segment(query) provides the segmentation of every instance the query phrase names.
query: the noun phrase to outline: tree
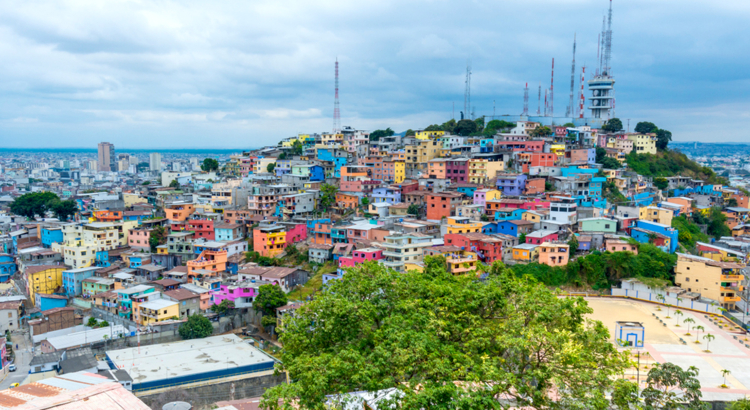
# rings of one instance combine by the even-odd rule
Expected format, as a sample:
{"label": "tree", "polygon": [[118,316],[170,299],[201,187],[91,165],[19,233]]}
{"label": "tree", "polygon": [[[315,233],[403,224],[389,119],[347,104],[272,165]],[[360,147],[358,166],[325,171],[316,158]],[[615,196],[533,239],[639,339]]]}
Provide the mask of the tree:
{"label": "tree", "polygon": [[99,321],[98,327],[102,327],[101,328],[105,327],[109,327],[110,325],[108,321],[104,320],[103,319],[100,323]]}
{"label": "tree", "polygon": [[453,134],[457,125],[457,123],[454,118],[442,124],[441,127],[442,130],[449,134]]}
{"label": "tree", "polygon": [[604,157],[600,163],[602,164],[604,169],[618,169],[622,167],[621,163],[616,159],[614,158],[608,157]]}
{"label": "tree", "polygon": [[442,131],[442,129],[440,125],[436,124],[434,124],[427,126],[425,129],[425,131]]}
{"label": "tree", "polygon": [[408,208],[407,209],[407,214],[418,216],[419,212],[419,206],[416,204],[410,204]]}
{"label": "tree", "polygon": [[361,202],[362,207],[365,209],[369,206],[370,202],[369,198],[365,197],[362,197]]}
{"label": "tree", "polygon": [[727,375],[728,375],[732,372],[726,369],[722,369],[721,372],[722,375],[724,379],[723,384],[719,387],[728,388],[727,384]]}
{"label": "tree", "polygon": [[136,170],[137,172],[141,172],[145,171],[150,170],[150,164],[147,162],[141,162],[136,165]]}
{"label": "tree", "polygon": [[169,187],[177,189],[181,188],[180,187],[180,185],[178,181],[176,180],[172,180],[169,185]]}
{"label": "tree", "polygon": [[726,206],[729,207],[736,207],[738,206],[738,202],[736,198],[729,198],[727,201]]}
{"label": "tree", "polygon": [[697,344],[700,343],[698,339],[701,331],[705,331],[705,328],[701,325],[699,325],[695,327],[696,333],[696,339],[695,343]]}
{"label": "tree", "polygon": [[98,322],[96,318],[92,317],[90,317],[86,324],[86,326],[91,327],[93,327],[92,328],[96,326]]}
{"label": "tree", "polygon": [[219,167],[219,164],[217,160],[212,158],[205,158],[202,163],[201,165],[201,169],[206,172],[217,171]]}
{"label": "tree", "polygon": [[683,312],[681,310],[677,309],[674,313],[675,313],[675,317],[677,324],[676,322],[676,327],[679,327],[679,318],[676,317],[679,316],[683,316]]}
{"label": "tree", "polygon": [[[656,299],[660,301],[663,305],[665,301],[665,296],[663,294],[659,293],[657,294],[656,295]],[[661,311],[661,307],[657,307],[657,310]]]}
{"label": "tree", "polygon": [[67,221],[69,218],[74,216],[78,211],[78,206],[74,200],[66,200],[64,201],[56,200],[51,202],[51,207],[52,211],[59,220],[63,221]]}
{"label": "tree", "polygon": [[545,137],[553,134],[553,132],[550,127],[539,125],[529,133],[533,137]]}
{"label": "tree", "polygon": [[319,204],[321,209],[326,213],[336,202],[336,196],[338,189],[336,186],[328,184],[322,184],[320,192],[320,199]]}
{"label": "tree", "polygon": [[575,255],[579,247],[579,243],[576,237],[574,236],[567,242],[569,246],[569,258],[573,258]]}
{"label": "tree", "polygon": [[349,269],[344,280],[334,282],[287,320],[280,341],[284,344],[279,371],[287,371],[294,383],[277,386],[265,391],[263,405],[275,406],[277,402],[295,399],[300,408],[323,409],[328,395],[354,391],[376,391],[388,388],[397,388],[396,403],[378,403],[379,408],[419,409],[423,408],[500,409],[499,397],[512,401],[519,407],[541,409],[576,404],[577,408],[599,408],[615,379],[627,366],[628,358],[611,344],[606,327],[599,322],[587,322],[584,317],[592,311],[582,298],[559,298],[546,287],[529,278],[518,278],[499,262],[487,269],[484,281],[471,275],[453,276],[445,270],[446,263],[443,257],[424,257],[424,272],[399,273],[372,261]]}
{"label": "tree", "polygon": [[151,181],[145,181],[141,184],[144,186],[147,186],[151,184]]}
{"label": "tree", "polygon": [[266,284],[268,285],[260,285],[258,293],[253,303],[253,307],[256,311],[261,312],[266,315],[270,315],[275,317],[276,312],[276,308],[286,305],[288,301],[287,295],[283,291],[279,285]]}
{"label": "tree", "polygon": [[416,135],[416,131],[415,131],[411,129],[407,129],[405,132],[405,137],[411,137]]}
{"label": "tree", "polygon": [[199,314],[193,314],[188,317],[187,321],[181,324],[178,331],[183,340],[203,338],[210,336],[213,332],[213,328],[209,319]]}
{"label": "tree", "polygon": [[666,130],[658,129],[656,132],[657,141],[656,142],[656,148],[659,150],[666,150],[670,141],[671,143],[672,137],[672,133]]}
{"label": "tree", "polygon": [[291,154],[294,156],[299,156],[303,154],[303,148],[302,144],[299,140],[295,140],[292,145]]}
{"label": "tree", "polygon": [[521,233],[519,236],[519,244],[525,244],[526,242],[526,235],[525,233]]}
{"label": "tree", "polygon": [[623,130],[623,125],[621,120],[617,118],[613,118],[609,120],[602,126],[602,130],[613,133],[618,131]]}
{"label": "tree", "polygon": [[641,133],[643,134],[656,132],[658,128],[656,125],[650,122],[638,122],[634,129],[635,133]]}
{"label": "tree", "polygon": [[710,352],[709,347],[710,340],[711,341],[715,339],[715,336],[711,334],[705,334],[703,337],[704,340],[706,340],[706,348],[705,352]]}
{"label": "tree", "polygon": [[44,218],[48,211],[52,211],[51,207],[55,201],[59,201],[59,197],[55,194],[51,192],[33,192],[22,195],[14,200],[10,205],[10,209],[12,213],[31,219],[33,219],[37,216]]}
{"label": "tree", "polygon": [[230,310],[235,308],[234,302],[230,301],[226,299],[221,302],[222,303],[212,305],[210,308],[212,311],[221,315],[225,314]]}
{"label": "tree", "polygon": [[728,408],[728,410],[750,410],[750,399],[741,399],[731,403],[731,404]]}
{"label": "tree", "polygon": [[483,115],[482,117],[476,118],[474,121],[477,126],[477,130],[473,133],[476,134],[480,134],[483,132],[485,125],[485,119]]}
{"label": "tree", "polygon": [[688,327],[687,332],[685,335],[687,336],[691,336],[690,331],[690,326],[695,323],[694,319],[687,317],[689,318],[684,319],[683,324],[684,322],[687,326]]}
{"label": "tree", "polygon": [[286,153],[283,152],[279,154],[277,158],[279,159],[277,160],[282,160],[286,159],[287,156]]}
{"label": "tree", "polygon": [[600,164],[602,160],[607,157],[607,152],[605,148],[596,146],[595,151],[596,155],[595,162]]}
{"label": "tree", "polygon": [[662,190],[668,189],[669,183],[667,179],[662,177],[658,177],[653,180],[653,182],[657,189]]}
{"label": "tree", "polygon": [[276,166],[276,164],[274,163],[269,163],[267,166],[267,172],[272,173],[273,173]]}
{"label": "tree", "polygon": [[163,226],[157,226],[150,232],[149,239],[149,243],[152,253],[156,253],[158,245],[166,244],[167,240],[168,234]]}
{"label": "tree", "polygon": [[370,141],[379,141],[380,138],[394,135],[394,131],[390,128],[386,128],[385,130],[376,130],[371,133],[370,133],[369,137]]}
{"label": "tree", "polygon": [[464,136],[468,136],[477,132],[478,128],[477,123],[471,120],[467,119],[463,119],[458,122],[453,130],[456,135]]}
{"label": "tree", "polygon": [[706,408],[701,400],[702,396],[700,383],[697,378],[699,371],[696,367],[692,366],[685,370],[674,364],[668,362],[661,364],[657,364],[649,371],[646,383],[647,387],[641,393],[646,409],[667,409],[702,410]]}

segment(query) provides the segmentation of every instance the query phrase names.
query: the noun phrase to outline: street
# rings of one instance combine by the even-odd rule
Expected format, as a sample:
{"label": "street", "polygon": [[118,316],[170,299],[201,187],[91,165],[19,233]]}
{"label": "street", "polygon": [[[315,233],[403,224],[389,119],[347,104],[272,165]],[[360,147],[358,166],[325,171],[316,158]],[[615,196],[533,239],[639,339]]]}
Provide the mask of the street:
{"label": "street", "polygon": [[0,382],[0,391],[9,388],[11,384],[21,382],[28,376],[30,367],[29,364],[33,356],[31,349],[32,344],[27,338],[25,333],[16,332],[11,335],[14,350],[17,343],[19,348],[15,352],[16,355],[15,364],[18,369],[14,372],[9,372],[5,379]]}

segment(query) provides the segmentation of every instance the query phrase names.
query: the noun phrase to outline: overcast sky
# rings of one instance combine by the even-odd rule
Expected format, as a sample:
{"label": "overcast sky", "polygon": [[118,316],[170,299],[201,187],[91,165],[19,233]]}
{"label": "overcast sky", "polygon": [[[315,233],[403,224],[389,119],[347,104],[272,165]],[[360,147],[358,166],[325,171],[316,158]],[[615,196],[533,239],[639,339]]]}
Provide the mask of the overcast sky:
{"label": "overcast sky", "polygon": [[[340,93],[342,124],[369,130],[390,127],[398,132],[449,120],[454,102],[457,116],[463,102],[466,61],[472,60],[472,100],[477,115],[492,115],[494,100],[497,114],[521,114],[524,82],[531,85],[530,111],[536,112],[537,86],[549,86],[551,58],[555,58],[555,113],[564,114],[569,95],[573,35],[578,35],[577,77],[582,63],[595,70],[598,36],[608,0],[376,1],[166,1],[67,1],[3,0],[0,20],[0,147],[92,147],[104,140],[123,148],[178,147],[246,148],[267,145],[297,133],[329,132],[332,128],[334,60],[340,61]],[[617,116],[632,121],[649,120],[674,133],[675,140],[748,142],[747,125],[750,115],[748,67],[750,1],[742,0],[614,0],[612,69],[616,80]]]}

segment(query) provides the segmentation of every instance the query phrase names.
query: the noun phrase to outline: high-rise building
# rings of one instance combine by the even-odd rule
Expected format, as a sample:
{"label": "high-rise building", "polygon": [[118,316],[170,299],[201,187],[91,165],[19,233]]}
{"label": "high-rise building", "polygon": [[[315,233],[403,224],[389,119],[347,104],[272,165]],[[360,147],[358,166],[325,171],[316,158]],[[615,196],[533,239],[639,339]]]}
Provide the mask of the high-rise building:
{"label": "high-rise building", "polygon": [[108,142],[103,142],[98,144],[98,171],[109,172],[116,172],[117,168],[114,145]]}
{"label": "high-rise building", "polygon": [[150,156],[149,169],[152,171],[160,172],[161,170],[161,154],[159,153],[151,153]]}

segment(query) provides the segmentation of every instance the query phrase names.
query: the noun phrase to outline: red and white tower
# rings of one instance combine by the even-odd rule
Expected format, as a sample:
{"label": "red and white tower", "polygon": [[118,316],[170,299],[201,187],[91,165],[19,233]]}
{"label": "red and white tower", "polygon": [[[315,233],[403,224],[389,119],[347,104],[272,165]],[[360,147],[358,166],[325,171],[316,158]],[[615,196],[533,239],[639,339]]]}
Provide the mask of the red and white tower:
{"label": "red and white tower", "polygon": [[333,128],[333,134],[339,134],[341,131],[340,110],[339,105],[339,68],[337,59],[336,58],[335,67],[335,100],[334,105]]}

